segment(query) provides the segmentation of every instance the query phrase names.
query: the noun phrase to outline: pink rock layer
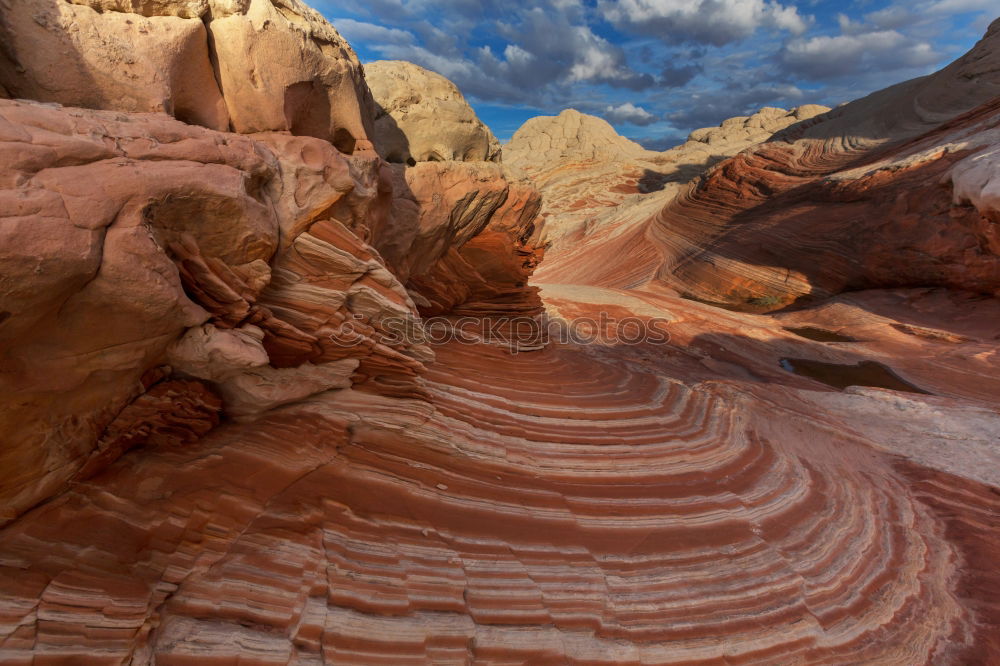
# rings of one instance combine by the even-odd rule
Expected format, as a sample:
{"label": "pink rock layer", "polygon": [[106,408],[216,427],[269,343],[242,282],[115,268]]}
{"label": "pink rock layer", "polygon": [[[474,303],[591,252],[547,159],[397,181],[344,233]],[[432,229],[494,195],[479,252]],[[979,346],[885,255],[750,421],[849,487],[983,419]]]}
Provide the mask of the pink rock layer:
{"label": "pink rock layer", "polygon": [[[765,355],[825,346],[782,332],[770,317],[730,314],[758,343],[727,358],[686,337],[713,308],[645,293],[638,299],[677,310],[677,337],[669,346],[552,346],[541,352],[512,355],[493,346],[441,346],[426,376],[427,400],[392,398],[350,390],[325,393],[247,424],[224,424],[196,442],[160,440],[128,455],[5,528],[1,545],[3,662],[208,664],[215,663],[489,663],[614,664],[757,663],[963,663],[997,654],[986,628],[997,625],[997,607],[981,586],[993,575],[983,559],[996,550],[995,497],[988,487],[880,454],[857,421],[850,428],[808,402],[812,382],[789,375],[785,384],[712,379],[712,373],[765,372]],[[563,312],[592,312],[594,304],[556,293],[554,303]]]}

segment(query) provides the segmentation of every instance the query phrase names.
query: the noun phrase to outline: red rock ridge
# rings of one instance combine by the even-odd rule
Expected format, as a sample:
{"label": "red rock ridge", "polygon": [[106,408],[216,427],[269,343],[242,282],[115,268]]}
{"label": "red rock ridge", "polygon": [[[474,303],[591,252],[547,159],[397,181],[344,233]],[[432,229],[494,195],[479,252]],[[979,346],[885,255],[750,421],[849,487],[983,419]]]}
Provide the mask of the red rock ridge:
{"label": "red rock ridge", "polygon": [[[772,311],[789,305],[820,301],[847,290],[896,287],[941,286],[995,295],[1000,287],[1000,249],[993,220],[997,217],[995,201],[978,195],[982,183],[970,197],[956,179],[972,172],[973,164],[986,165],[1000,125],[997,32],[995,25],[974,50],[934,76],[900,85],[790,127],[759,146],[724,161],[673,196],[653,216],[642,218],[645,203],[616,216],[577,246],[554,252],[538,277],[545,282],[627,287],[656,281],[690,298],[755,311]],[[631,262],[609,262],[601,257],[630,256]],[[990,178],[980,167],[970,182]],[[581,266],[604,265],[604,269],[588,274]],[[912,105],[932,107],[913,115]]]}

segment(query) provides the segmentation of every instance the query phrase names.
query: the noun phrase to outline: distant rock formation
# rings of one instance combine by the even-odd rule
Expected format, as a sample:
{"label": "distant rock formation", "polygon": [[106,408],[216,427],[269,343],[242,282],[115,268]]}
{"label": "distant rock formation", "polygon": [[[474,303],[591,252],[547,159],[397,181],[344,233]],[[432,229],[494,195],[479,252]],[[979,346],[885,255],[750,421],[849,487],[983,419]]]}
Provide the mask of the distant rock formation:
{"label": "distant rock formation", "polygon": [[378,107],[374,123],[376,149],[389,162],[462,161],[500,161],[500,145],[488,127],[481,122],[456,86],[443,76],[406,61],[377,61],[364,65],[366,77]]}
{"label": "distant rock formation", "polygon": [[711,164],[713,159],[733,155],[755,144],[766,141],[774,134],[802,121],[811,119],[831,111],[829,107],[813,104],[807,104],[788,110],[772,107],[765,107],[750,116],[740,116],[729,118],[716,127],[709,127],[693,130],[685,143],[669,150],[665,154],[675,156],[678,162],[683,162]]}
{"label": "distant rock formation", "polygon": [[651,153],[637,143],[619,135],[609,123],[603,119],[582,113],[574,109],[566,109],[556,116],[541,116],[529,119],[517,130],[505,148],[505,163],[530,171],[539,171],[554,165],[587,160],[600,161],[629,160]]}
{"label": "distant rock formation", "polygon": [[[505,163],[534,182],[544,194],[542,213],[545,243],[555,246],[578,244],[582,236],[601,228],[612,216],[620,220],[621,211],[615,210],[626,201],[634,213],[649,205],[648,196],[653,192],[660,200],[674,195],[680,185],[687,182],[718,161],[767,139],[774,133],[799,122],[827,112],[829,108],[817,105],[805,105],[788,111],[767,107],[752,115],[730,118],[718,127],[695,130],[684,144],[663,152],[648,151],[637,143],[619,135],[606,120],[568,109],[556,116],[535,117],[525,122],[504,148]],[[541,276],[553,268],[551,260],[542,270]],[[575,263],[574,269],[587,270],[582,263]]]}
{"label": "distant rock formation", "polygon": [[770,141],[720,164],[667,205],[651,220],[647,233],[662,255],[654,277],[683,294],[732,306],[766,311],[824,299],[847,290],[895,287],[944,287],[1000,296],[1000,242],[995,229],[994,199],[978,194],[989,190],[989,157],[997,140],[1000,82],[1000,21],[969,54],[934,75],[897,85],[778,134]]}

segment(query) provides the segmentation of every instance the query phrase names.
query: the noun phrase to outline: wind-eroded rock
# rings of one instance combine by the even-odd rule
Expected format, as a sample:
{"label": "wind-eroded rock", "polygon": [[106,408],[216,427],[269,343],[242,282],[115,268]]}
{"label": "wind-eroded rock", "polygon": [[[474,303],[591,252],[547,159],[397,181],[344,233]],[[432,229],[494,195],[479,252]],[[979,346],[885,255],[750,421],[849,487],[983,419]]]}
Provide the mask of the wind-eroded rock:
{"label": "wind-eroded rock", "polygon": [[[161,382],[179,378],[168,395],[191,390],[191,397],[149,403],[165,407],[203,401],[204,392],[220,396],[223,416],[243,420],[316,393],[350,387],[401,397],[423,396],[419,376],[433,356],[422,340],[414,297],[426,313],[445,314],[460,306],[497,311],[539,311],[537,291],[525,285],[535,257],[529,242],[539,197],[532,187],[507,180],[499,164],[457,162],[390,168],[371,151],[346,156],[327,140],[281,133],[262,133],[246,137],[185,125],[158,113],[127,115],[3,100],[0,106],[2,233],[0,292],[0,339],[3,343],[2,430],[11,433],[1,454],[4,467],[16,471],[2,480],[6,520],[55,492],[85,467],[88,476],[168,425],[134,426],[139,435],[123,439],[112,435],[151,410],[129,407]],[[179,442],[196,436],[180,433],[187,425],[201,435],[205,419],[162,415]]]}
{"label": "wind-eroded rock", "polygon": [[0,17],[0,38],[6,47],[0,51],[0,81],[14,97],[99,109],[110,109],[132,112],[164,111],[184,121],[223,131],[229,128],[229,112],[213,72],[208,32],[200,17],[206,10],[205,3],[150,3],[133,8],[146,14],[123,12],[134,9],[126,3],[68,2],[57,0],[18,0],[4,3]]}
{"label": "wind-eroded rock", "polygon": [[[997,142],[1000,107],[993,103],[960,120],[949,132],[938,132],[876,158],[853,163],[850,155],[823,154],[827,169],[814,170],[802,144],[775,144],[735,158],[707,176],[703,183],[669,203],[652,221],[649,232],[666,259],[656,275],[670,286],[701,299],[743,307],[773,309],[798,301],[819,300],[846,290],[877,287],[944,286],[992,294],[1000,293],[1000,245],[988,199],[973,195],[979,207],[968,205],[962,189],[953,189],[951,173],[966,163],[960,160]],[[972,171],[960,171],[958,183],[965,184]],[[845,168],[830,169],[839,161]]]}
{"label": "wind-eroded rock", "polygon": [[[686,143],[661,153],[650,151],[620,135],[605,120],[569,109],[557,115],[532,118],[519,129],[504,149],[505,163],[534,182],[544,194],[544,201],[541,216],[544,221],[543,239],[550,245],[570,247],[578,245],[583,237],[648,205],[650,197],[666,200],[675,194],[679,185],[692,179],[717,162],[768,138],[775,132],[828,111],[827,107],[807,105],[787,111],[775,108],[765,108],[752,115],[730,118],[717,127],[700,129],[693,132]],[[551,262],[541,270],[550,271]]]}
{"label": "wind-eroded rock", "polygon": [[[3,361],[3,468],[14,471],[2,480],[6,520],[53,492],[74,475],[135,399],[157,382],[140,382],[148,372],[172,358],[182,376],[202,380],[223,396],[230,416],[245,417],[318,391],[358,384],[393,393],[419,392],[413,380],[430,353],[401,339],[387,347],[380,321],[414,319],[413,305],[403,287],[351,228],[363,233],[371,218],[366,206],[379,199],[379,160],[374,155],[346,158],[324,140],[284,135],[244,137],[188,126],[158,114],[131,115],[0,101],[2,226],[0,302]],[[234,356],[220,340],[240,332],[245,354]],[[201,331],[204,339],[185,336],[184,351],[169,349],[185,330]],[[175,386],[203,390],[194,382]]]}
{"label": "wind-eroded rock", "polygon": [[269,205],[259,198],[259,185],[276,167],[273,159],[248,138],[218,136],[207,130],[185,126],[162,115],[123,117],[117,113],[58,109],[33,103],[0,102],[3,205],[0,286],[4,316],[2,327],[4,409],[0,411],[6,435],[2,466],[12,472],[4,476],[2,496],[7,520],[53,491],[74,474],[114,415],[141,392],[140,376],[160,361],[167,345],[186,328],[207,322],[211,314],[187,297],[167,247],[188,237],[235,270],[249,269],[271,257],[277,244],[277,222]]}
{"label": "wind-eroded rock", "polygon": [[572,109],[566,109],[557,116],[541,116],[529,119],[514,134],[505,150],[505,160],[509,165],[531,171],[538,171],[567,161],[574,162],[593,160],[625,160],[651,153],[635,142],[619,135],[607,121]]}
{"label": "wind-eroded rock", "polygon": [[298,0],[250,0],[245,10],[213,18],[208,25],[214,57],[218,63],[218,77],[229,111],[232,130],[241,133],[279,130],[329,140],[344,154],[373,149],[369,137],[373,110],[371,97],[358,60],[352,48],[319,13]]}
{"label": "wind-eroded rock", "polygon": [[374,140],[379,153],[390,162],[459,161],[500,161],[500,144],[488,127],[481,122],[455,85],[445,77],[406,61],[377,61],[365,65],[366,78],[378,107],[374,122]]}
{"label": "wind-eroded rock", "polygon": [[536,314],[542,308],[536,289],[526,284],[540,257],[535,241],[535,222],[541,203],[540,195],[531,184],[515,179],[497,163],[482,163],[441,162],[420,164],[411,168],[393,166],[394,191],[404,193],[394,200],[389,224],[375,232],[373,242],[394,272],[405,281],[423,315],[461,314]]}
{"label": "wind-eroded rock", "polygon": [[735,116],[724,121],[717,127],[708,127],[695,130],[689,136],[686,142],[665,152],[665,154],[675,158],[677,162],[688,163],[701,163],[708,167],[721,158],[733,155],[753,145],[764,142],[776,133],[798,123],[815,118],[830,111],[829,107],[812,104],[807,104],[788,110],[772,107],[765,107],[750,116]]}
{"label": "wind-eroded rock", "polygon": [[[995,581],[997,499],[983,479],[990,441],[974,442],[970,416],[988,433],[999,416],[952,399],[924,395],[902,400],[885,391],[851,394],[825,408],[820,398],[842,396],[781,370],[776,360],[786,355],[908,354],[897,358],[938,357],[938,366],[910,378],[936,390],[997,390],[996,375],[967,383],[989,367],[980,342],[960,343],[961,353],[942,355],[937,343],[892,329],[875,299],[839,302],[823,320],[849,334],[884,332],[858,352],[796,337],[771,317],[733,313],[655,293],[553,288],[548,297],[552,314],[591,314],[598,308],[638,317],[672,315],[670,345],[553,346],[542,353],[510,355],[488,346],[447,345],[427,372],[429,401],[395,399],[347,390],[271,412],[253,424],[229,424],[184,447],[160,447],[120,459],[99,478],[74,488],[6,529],[0,544],[0,641],[11,658],[86,656],[111,663],[134,656],[141,663],[257,661],[272,664],[318,661],[350,663],[625,663],[990,663],[998,619],[988,585]],[[940,430],[928,435],[915,460],[937,461],[955,441],[969,446],[971,465],[958,464],[963,478],[883,455],[870,446],[895,443],[881,435],[935,414]],[[965,310],[944,296],[923,321],[977,336],[957,315]],[[873,407],[869,412],[841,408],[851,399]]]}
{"label": "wind-eroded rock", "polygon": [[134,112],[163,111],[185,122],[242,133],[280,130],[331,140],[344,153],[371,148],[368,133],[372,101],[354,51],[318,13],[297,0],[166,0],[143,2],[135,0],[18,0],[3,9],[0,32],[5,48],[0,55],[0,82],[12,96],[92,108]]}
{"label": "wind-eroded rock", "polygon": [[[1000,21],[972,51],[938,73],[893,87],[781,131],[768,141],[718,164],[697,182],[663,197],[662,207],[648,218],[649,209],[638,205],[613,214],[585,241],[551,257],[537,277],[548,282],[583,281],[601,286],[634,286],[656,281],[692,298],[750,310],[775,310],[796,302],[818,301],[847,290],[889,287],[942,286],[996,295],[1000,289],[1000,249],[995,222],[992,148],[1000,137],[1000,107],[995,100],[1000,81]],[[581,273],[581,265],[608,266],[588,274]],[[611,263],[601,257],[629,256],[629,261]]]}

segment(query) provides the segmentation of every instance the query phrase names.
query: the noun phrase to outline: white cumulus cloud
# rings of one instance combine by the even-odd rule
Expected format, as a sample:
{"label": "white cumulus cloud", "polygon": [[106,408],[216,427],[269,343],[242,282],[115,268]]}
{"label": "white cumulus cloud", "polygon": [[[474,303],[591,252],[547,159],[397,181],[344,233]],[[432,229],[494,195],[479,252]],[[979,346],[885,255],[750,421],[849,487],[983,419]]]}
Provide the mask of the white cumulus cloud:
{"label": "white cumulus cloud", "polygon": [[747,38],[761,28],[786,30],[798,35],[804,33],[810,23],[810,19],[803,17],[794,5],[784,5],[774,1],[751,0],[600,0],[600,9],[607,20],[618,27],[661,37],[668,41],[684,41],[705,43],[719,46]]}
{"label": "white cumulus cloud", "polygon": [[412,44],[416,41],[413,34],[407,31],[355,20],[347,18],[335,18],[331,21],[342,35],[349,41],[370,42],[399,45]]}
{"label": "white cumulus cloud", "polygon": [[907,68],[917,68],[937,63],[941,57],[928,43],[909,39],[895,30],[880,30],[862,33],[854,31],[854,25],[842,23],[842,27],[849,29],[846,33],[835,36],[819,36],[806,39],[801,38],[790,41],[784,48],[779,57],[786,69],[796,75],[817,80],[839,77],[874,70],[889,71]]}
{"label": "white cumulus cloud", "polygon": [[629,123],[634,125],[643,126],[650,125],[658,120],[658,117],[639,106],[635,106],[630,101],[616,106],[610,105],[605,108],[603,115],[609,122],[616,123]]}

